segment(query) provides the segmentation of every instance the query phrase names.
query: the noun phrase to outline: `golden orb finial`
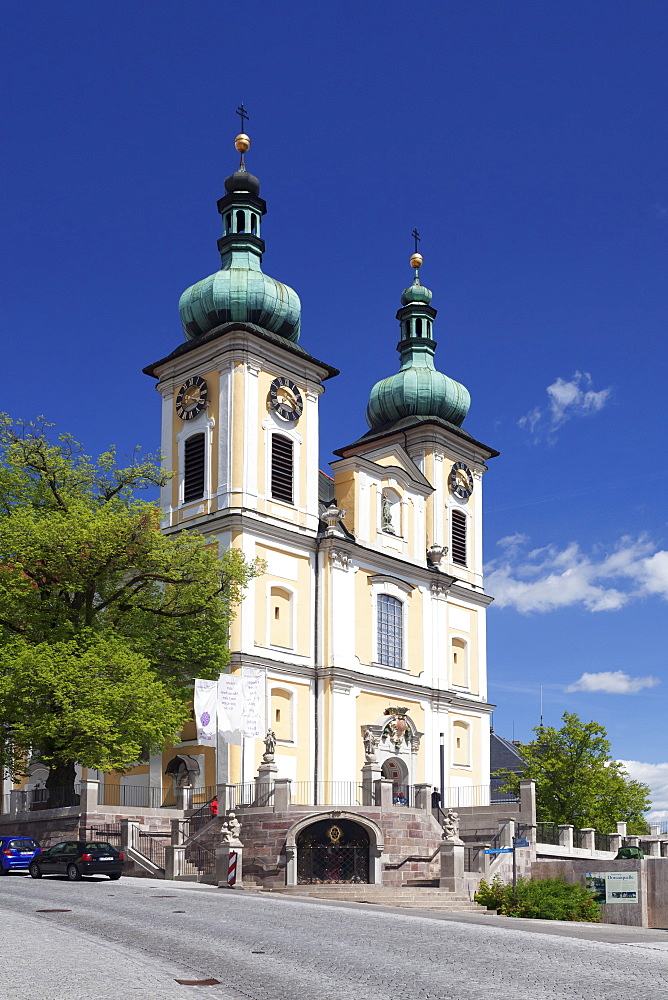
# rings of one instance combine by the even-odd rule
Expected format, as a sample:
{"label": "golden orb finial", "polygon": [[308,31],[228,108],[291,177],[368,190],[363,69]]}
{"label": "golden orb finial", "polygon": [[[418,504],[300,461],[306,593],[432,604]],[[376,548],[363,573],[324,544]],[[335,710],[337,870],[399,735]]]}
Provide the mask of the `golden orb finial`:
{"label": "golden orb finial", "polygon": [[415,251],[411,256],[409,262],[411,267],[415,269],[419,269],[423,263],[423,258],[421,254]]}
{"label": "golden orb finial", "polygon": [[235,141],[235,149],[241,153],[244,153],[248,151],[251,145],[251,141],[248,135],[242,132],[236,136]]}

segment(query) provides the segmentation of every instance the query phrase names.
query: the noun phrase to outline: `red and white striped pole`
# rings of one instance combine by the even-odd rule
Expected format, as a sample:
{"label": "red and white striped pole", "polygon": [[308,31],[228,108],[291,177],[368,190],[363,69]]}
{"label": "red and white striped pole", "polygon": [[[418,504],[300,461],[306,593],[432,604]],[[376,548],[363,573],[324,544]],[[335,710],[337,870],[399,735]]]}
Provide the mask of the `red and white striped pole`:
{"label": "red and white striped pole", "polygon": [[235,885],[237,873],[237,852],[230,851],[229,856],[228,865],[227,884],[231,887]]}

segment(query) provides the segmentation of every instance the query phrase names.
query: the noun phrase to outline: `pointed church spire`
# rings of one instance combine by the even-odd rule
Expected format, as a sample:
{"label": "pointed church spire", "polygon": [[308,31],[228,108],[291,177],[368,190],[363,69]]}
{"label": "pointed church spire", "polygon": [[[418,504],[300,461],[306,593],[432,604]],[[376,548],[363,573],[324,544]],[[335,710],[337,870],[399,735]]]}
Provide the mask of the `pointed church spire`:
{"label": "pointed church spire", "polygon": [[413,284],[404,290],[401,298],[402,306],[396,315],[401,331],[401,339],[398,345],[401,363],[399,373],[376,383],[371,392],[366,416],[369,426],[373,429],[388,426],[407,416],[437,417],[457,426],[461,426],[470,406],[470,397],[466,387],[436,370],[434,364],[436,343],[433,339],[433,325],[437,312],[431,305],[432,292],[420,283],[419,273],[424,257],[416,250],[420,234],[414,229],[415,250],[408,261],[415,274]]}
{"label": "pointed church spire", "polygon": [[[235,137],[234,147],[240,154],[239,168],[225,179],[225,196],[216,204],[223,221],[223,235],[217,243],[221,258],[221,270],[186,289],[181,297],[179,307],[186,339],[190,340],[229,322],[247,322],[294,342],[299,339],[301,304],[294,290],[264,274],[261,265],[265,244],[261,236],[261,221],[266,213],[266,203],[260,196],[260,180],[246,169],[245,156],[251,145],[250,137],[244,130]],[[237,110],[244,128],[248,115],[242,103]]]}

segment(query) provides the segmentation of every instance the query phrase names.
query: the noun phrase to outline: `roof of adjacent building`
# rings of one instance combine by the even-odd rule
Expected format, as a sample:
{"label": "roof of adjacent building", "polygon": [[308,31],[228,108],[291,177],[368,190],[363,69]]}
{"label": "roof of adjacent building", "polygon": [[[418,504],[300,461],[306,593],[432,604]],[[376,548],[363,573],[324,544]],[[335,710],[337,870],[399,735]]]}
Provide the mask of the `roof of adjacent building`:
{"label": "roof of adjacent building", "polygon": [[518,748],[515,744],[498,735],[492,730],[490,734],[490,771],[493,774],[499,770],[508,770],[516,772],[523,771],[526,767],[526,762],[522,757]]}

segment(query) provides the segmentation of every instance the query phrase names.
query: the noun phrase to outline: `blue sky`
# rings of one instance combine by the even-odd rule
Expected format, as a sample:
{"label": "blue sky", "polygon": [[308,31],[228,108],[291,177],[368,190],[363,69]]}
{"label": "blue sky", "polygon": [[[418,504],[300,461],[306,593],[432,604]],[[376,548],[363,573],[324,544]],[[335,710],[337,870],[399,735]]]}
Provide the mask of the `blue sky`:
{"label": "blue sky", "polygon": [[182,289],[217,268],[218,198],[237,160],[232,145],[241,100],[251,112],[249,168],[260,176],[268,208],[264,269],[297,289],[303,304],[302,346],[342,370],[322,401],[322,462],[363,433],[366,401],[373,382],[397,369],[395,312],[409,279],[410,230],[422,231],[423,281],[434,291],[438,367],[469,386],[473,400],[465,428],[502,452],[485,478],[488,590],[498,598],[489,613],[490,698],[496,703],[495,728],[504,735],[527,740],[538,721],[539,686],[543,684],[545,723],[556,724],[565,709],[606,725],[616,754],[654,786],[656,808],[668,815],[668,755],[665,744],[668,557],[665,378],[667,321],[668,155],[665,115],[667,6],[660,2],[504,0],[277,4],[79,2],[5,6],[0,83],[3,95],[2,201],[3,408],[18,417],[42,413],[95,450],[114,442],[122,455],[138,443],[155,449],[159,433],[159,401],[141,368],[181,342],[177,303]]}

